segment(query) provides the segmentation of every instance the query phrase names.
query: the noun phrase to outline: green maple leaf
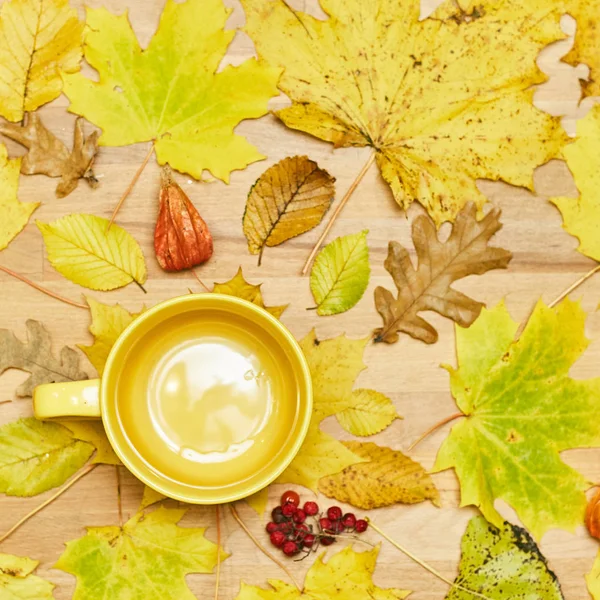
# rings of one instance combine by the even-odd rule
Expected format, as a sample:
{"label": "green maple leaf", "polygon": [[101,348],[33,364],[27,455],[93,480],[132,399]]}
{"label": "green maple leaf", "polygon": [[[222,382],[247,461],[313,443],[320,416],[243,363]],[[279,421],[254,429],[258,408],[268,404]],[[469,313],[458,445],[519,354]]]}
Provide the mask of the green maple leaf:
{"label": "green maple leaf", "polygon": [[104,131],[98,143],[108,146],[122,146],[155,139],[155,150],[160,164],[168,163],[174,168],[200,179],[204,169],[210,170],[214,176],[227,182],[232,171],[264,158],[245,138],[232,132],[242,119],[257,118],[267,113],[267,101],[278,93],[276,86],[281,71],[253,58],[236,67],[230,65],[216,72],[236,32],[223,30],[231,11],[223,6],[222,0],[188,0],[181,4],[170,0],[166,5],[157,31],[146,49],[142,50],[125,13],[117,17],[105,9],[87,9],[87,29],[85,41],[85,59],[99,74],[99,81],[94,81],[81,74],[64,74],[64,91],[71,102],[70,111],[83,116]]}
{"label": "green maple leaf", "polygon": [[[548,569],[547,563],[534,541],[525,530],[506,522],[499,528],[489,524],[482,516],[472,518],[462,539],[462,554],[458,576],[454,583],[469,590],[475,590],[492,600],[528,600],[532,599],[555,600],[563,600],[560,585],[554,573]],[[445,600],[473,600],[474,595],[453,586]]]}
{"label": "green maple leaf", "polygon": [[585,314],[579,304],[566,300],[552,310],[539,301],[520,338],[513,340],[519,324],[512,320],[503,303],[491,310],[485,310],[469,329],[456,328],[458,369],[449,368],[452,391],[457,405],[467,418],[455,425],[439,451],[435,467],[437,471],[454,467],[461,485],[461,505],[476,505],[490,522],[501,528],[504,521],[493,505],[496,499],[502,499],[512,506],[525,526],[538,538],[554,526],[573,531],[582,522],[586,504],[585,491],[590,485],[581,474],[561,461],[560,452],[567,449],[600,446],[600,422],[594,417],[600,406],[600,379],[580,381],[569,378],[569,370],[589,344],[584,334]]}
{"label": "green maple leaf", "polygon": [[0,553],[0,597],[4,600],[53,600],[53,584],[31,573],[37,568],[39,562],[29,558]]}
{"label": "green maple leaf", "polygon": [[[176,526],[187,511],[161,508],[149,514],[138,513],[122,527],[112,526],[88,529],[87,535],[80,539],[67,543],[67,548],[54,567],[77,576],[77,586],[72,600],[144,600],[152,598],[163,600],[197,600],[186,585],[185,576],[191,573],[211,573],[217,561],[217,546],[206,539],[203,528],[183,528]],[[227,558],[227,554],[221,551],[221,559]]]}

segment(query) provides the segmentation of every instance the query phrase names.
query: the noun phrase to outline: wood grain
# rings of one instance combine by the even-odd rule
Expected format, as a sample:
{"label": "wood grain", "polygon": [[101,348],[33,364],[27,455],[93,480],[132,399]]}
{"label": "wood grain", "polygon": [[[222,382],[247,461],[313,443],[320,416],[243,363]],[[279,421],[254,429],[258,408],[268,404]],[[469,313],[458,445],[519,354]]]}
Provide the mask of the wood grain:
{"label": "wood grain", "polygon": [[[373,305],[373,288],[391,283],[383,267],[388,240],[394,239],[410,246],[410,222],[420,210],[413,207],[406,218],[397,207],[376,169],[371,169],[343,213],[329,238],[368,228],[373,273],[368,291],[357,307],[338,317],[322,318],[304,308],[313,305],[307,279],[297,275],[320,229],[265,252],[261,269],[247,250],[240,223],[248,188],[266,168],[287,155],[307,154],[337,178],[338,199],[346,191],[368,157],[369,149],[333,150],[330,145],[287,129],[270,116],[258,121],[243,123],[237,130],[248,137],[269,159],[234,174],[228,186],[221,183],[197,184],[182,175],[177,178],[210,226],[215,240],[215,256],[199,273],[206,283],[232,278],[241,263],[251,282],[264,282],[263,291],[267,304],[293,303],[282,319],[298,338],[314,327],[321,338],[341,334],[362,337],[381,324]],[[536,171],[536,194],[502,184],[481,182],[481,188],[503,212],[504,227],[495,240],[516,255],[508,270],[469,278],[456,287],[493,306],[504,297],[514,317],[526,318],[539,296],[549,301],[595,264],[576,251],[577,242],[562,230],[559,212],[547,202],[548,196],[577,193],[565,163],[554,161]],[[435,421],[455,411],[446,372],[439,368],[440,363],[455,363],[453,328],[450,322],[434,314],[429,317],[440,333],[440,342],[430,347],[404,336],[395,346],[370,346],[365,354],[368,367],[357,383],[389,394],[403,417],[377,438],[377,443],[403,450]],[[118,516],[114,467],[98,467],[1,545],[0,551],[33,557],[41,561],[40,573],[58,585],[55,595],[58,600],[70,599],[74,590],[74,577],[52,569],[66,541],[83,536],[84,527],[117,524]],[[460,539],[474,510],[460,509],[457,482],[452,471],[434,476],[444,504],[440,510],[428,503],[376,510],[370,515],[387,532],[451,579],[456,574]],[[54,197],[55,180],[38,176],[21,178],[20,200],[44,202],[34,217],[46,221],[77,211],[109,217],[116,202],[146,153],[147,144],[118,148],[103,148],[94,167],[102,185],[92,192],[83,182],[75,193],[61,201]],[[200,287],[190,274],[165,275],[156,264],[152,245],[159,181],[159,169],[152,160],[118,217],[118,223],[128,229],[142,245],[149,266],[148,295],[135,286],[108,293],[90,293],[103,302],[120,302],[133,311]],[[23,336],[26,318],[40,319],[50,330],[57,350],[64,344],[88,343],[89,312],[61,304],[0,273],[0,326]],[[567,600],[588,598],[583,575],[590,570],[598,545],[580,528],[574,535],[554,530],[545,536],[540,547],[561,581]],[[232,557],[222,565],[220,599],[234,599],[241,580],[258,585],[285,575],[256,549],[224,509],[223,540]],[[572,135],[576,120],[585,114],[591,102],[578,107],[579,91],[577,76],[585,73],[585,67],[574,69],[558,61],[573,41],[567,40],[545,50],[540,63],[551,79],[536,93],[536,104],[555,115],[565,115],[565,126]],[[33,223],[0,255],[1,263],[70,298],[81,301],[83,290],[60,276],[47,262],[39,232]],[[385,543],[374,580],[380,585],[413,589],[415,600],[442,599],[448,588]],[[572,371],[574,377],[596,377],[600,360],[600,319],[595,312],[600,296],[600,279],[597,275],[575,294],[590,313],[587,330],[593,344]],[[156,26],[164,0],[89,0],[90,7],[104,5],[116,13],[128,6],[130,18],[142,44],[147,44]],[[14,389],[26,376],[13,370],[0,377],[0,400],[13,399],[11,403],[0,404],[0,425],[32,413],[30,400],[14,400]],[[66,112],[67,101],[63,96],[40,111],[43,121],[69,145],[75,118]],[[0,534],[48,496],[29,499],[0,497]],[[600,450],[566,452],[563,458],[593,481],[600,481]],[[123,509],[126,517],[135,513],[143,486],[123,469]],[[193,507],[183,524],[208,526],[207,536],[215,540],[215,508]],[[447,427],[417,447],[412,456],[431,468],[439,445],[447,433]],[[189,576],[189,586],[199,598],[214,597],[214,575]],[[248,37],[238,33],[226,60],[237,64],[254,52]],[[262,537],[263,522],[242,502],[238,510],[253,532]],[[244,23],[241,9],[236,0],[225,0],[235,10],[229,23],[232,28]],[[323,428],[341,439],[350,438],[330,419]],[[311,561],[289,564],[301,581]],[[317,12],[317,0],[294,1],[293,6]],[[272,505],[282,490],[280,486],[271,487]],[[288,101],[281,96],[271,106],[280,107]],[[515,521],[512,510],[502,507],[503,514]],[[16,144],[8,144],[13,155],[22,151]],[[572,34],[575,25],[566,18],[565,26]],[[439,2],[425,0],[425,11]],[[366,539],[379,541],[371,532]]]}

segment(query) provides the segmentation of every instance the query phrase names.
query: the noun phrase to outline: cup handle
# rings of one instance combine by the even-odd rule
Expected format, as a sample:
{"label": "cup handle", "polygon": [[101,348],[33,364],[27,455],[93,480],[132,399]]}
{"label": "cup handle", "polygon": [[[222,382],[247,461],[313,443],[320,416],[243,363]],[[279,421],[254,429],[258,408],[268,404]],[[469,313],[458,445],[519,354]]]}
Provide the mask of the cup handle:
{"label": "cup handle", "polygon": [[101,413],[99,401],[99,395],[100,379],[93,379],[73,382],[45,384],[35,388],[33,394],[34,416],[41,420],[64,419],[96,419],[101,418]]}

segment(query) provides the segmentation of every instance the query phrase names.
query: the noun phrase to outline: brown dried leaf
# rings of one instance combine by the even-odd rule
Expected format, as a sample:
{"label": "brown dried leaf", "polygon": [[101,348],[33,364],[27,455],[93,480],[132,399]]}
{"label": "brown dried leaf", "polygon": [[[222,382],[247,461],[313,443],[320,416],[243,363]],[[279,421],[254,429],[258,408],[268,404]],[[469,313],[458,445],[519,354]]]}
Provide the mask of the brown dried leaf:
{"label": "brown dried leaf", "polygon": [[476,206],[470,202],[458,215],[447,242],[439,242],[434,221],[426,215],[419,215],[413,222],[412,237],[418,259],[418,268],[414,267],[407,250],[396,242],[390,242],[388,256],[384,264],[386,269],[392,276],[398,291],[397,299],[388,289],[378,287],[375,291],[375,305],[385,325],[375,331],[375,342],[395,343],[399,337],[398,332],[406,333],[429,344],[435,343],[439,336],[434,327],[417,314],[422,311],[431,310],[453,320],[463,327],[467,327],[475,321],[484,305],[451,288],[453,282],[470,275],[479,275],[493,269],[506,268],[513,255],[505,249],[488,246],[489,239],[503,226],[499,221],[501,210],[494,208],[478,222],[476,214]]}
{"label": "brown dried leaf", "polygon": [[26,125],[22,126],[11,123],[0,123],[0,133],[26,147],[29,151],[23,158],[20,172],[26,175],[43,174],[52,177],[61,177],[61,181],[56,187],[56,196],[60,198],[67,196],[76,189],[80,178],[85,178],[91,187],[96,187],[98,183],[91,169],[93,161],[98,149],[98,134],[96,130],[86,138],[83,129],[83,119],[78,118],[75,125],[74,134],[73,150],[69,152],[65,145],[51,132],[45,127],[36,113],[28,113]]}
{"label": "brown dried leaf", "polygon": [[64,346],[58,359],[52,354],[51,337],[41,322],[29,319],[26,323],[27,333],[27,342],[22,342],[10,331],[6,329],[0,329],[0,375],[7,370],[13,368],[29,372],[31,376],[15,391],[18,397],[30,397],[35,387],[41,384],[81,380],[87,379],[88,375],[79,368],[80,356],[74,349]]}

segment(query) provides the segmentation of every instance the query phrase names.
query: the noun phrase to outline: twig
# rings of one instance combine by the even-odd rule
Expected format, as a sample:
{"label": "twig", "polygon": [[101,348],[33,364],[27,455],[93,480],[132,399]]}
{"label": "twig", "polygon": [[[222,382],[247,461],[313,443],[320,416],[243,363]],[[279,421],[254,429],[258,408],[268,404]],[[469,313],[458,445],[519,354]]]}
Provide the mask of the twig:
{"label": "twig", "polygon": [[415,448],[419,444],[430,435],[446,424],[451,422],[459,418],[467,416],[460,412],[452,415],[443,419],[430,428],[425,432],[415,441],[411,444],[407,450],[408,453]]}
{"label": "twig", "polygon": [[4,272],[9,275],[27,284],[37,290],[60,301],[75,307],[85,309],[89,309],[88,304],[81,304],[63,297],[37,284],[25,277],[1,265],[0,266],[0,271]]}
{"label": "twig", "polygon": [[58,498],[83,477],[93,470],[93,469],[99,465],[96,464],[89,465],[77,474],[67,483],[49,498],[19,521],[0,538],[0,544],[4,541],[30,519],[51,503]]}
{"label": "twig", "polygon": [[119,526],[122,527],[123,525],[122,496],[121,491],[121,483],[120,476],[119,465],[115,465],[115,469],[117,490],[118,515],[119,517]]}
{"label": "twig", "polygon": [[300,592],[302,590],[291,573],[284,564],[264,548],[240,518],[233,504],[229,504],[232,515],[251,540],[252,540],[258,549],[276,564],[285,572]]}
{"label": "twig", "polygon": [[320,237],[313,248],[300,273],[305,276],[311,264],[323,243],[336,220],[350,198],[374,162],[377,153],[373,152],[340,202],[332,215]]}
{"label": "twig", "polygon": [[124,202],[130,194],[142,173],[150,158],[154,151],[154,141],[153,141],[147,154],[144,159],[142,163],[136,172],[133,178],[123,194],[114,210],[105,232],[108,232]]}
{"label": "twig", "polygon": [[216,572],[215,595],[215,600],[218,600],[219,588],[220,581],[221,559],[221,534],[220,511],[220,506],[215,504],[216,518],[217,540],[217,559]]}
{"label": "twig", "polygon": [[204,283],[199,277],[195,270],[192,270],[192,272],[197,280],[200,284],[205,290],[205,291],[210,293],[211,291]]}
{"label": "twig", "polygon": [[12,400],[8,399],[6,400],[0,400],[0,405],[3,404],[12,402]]}
{"label": "twig", "polygon": [[367,517],[365,520],[369,523],[371,528],[382,536],[386,540],[396,548],[433,575],[450,586],[464,592],[485,600],[492,600],[492,599],[480,593],[468,589],[446,578],[438,571],[417,557],[398,543],[388,536]]}
{"label": "twig", "polygon": [[591,277],[600,270],[600,264],[581,277],[574,283],[562,293],[552,302],[548,306],[549,308],[553,308],[572,292],[580,286]]}

